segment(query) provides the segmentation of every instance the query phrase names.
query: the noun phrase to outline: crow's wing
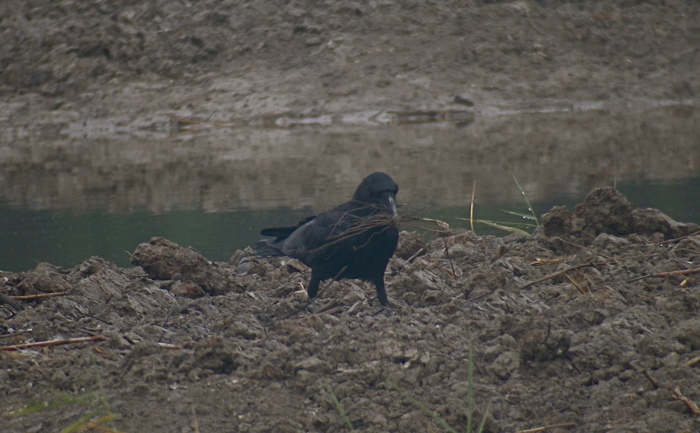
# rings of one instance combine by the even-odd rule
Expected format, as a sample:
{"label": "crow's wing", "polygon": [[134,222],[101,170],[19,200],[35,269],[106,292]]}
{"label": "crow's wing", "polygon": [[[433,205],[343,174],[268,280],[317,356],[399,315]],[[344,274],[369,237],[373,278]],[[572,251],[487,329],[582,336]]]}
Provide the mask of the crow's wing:
{"label": "crow's wing", "polygon": [[285,255],[298,258],[309,265],[311,265],[320,258],[327,257],[330,253],[333,241],[340,237],[351,225],[352,219],[342,205],[320,214],[304,223],[291,233],[284,241],[282,245],[282,249]]}
{"label": "crow's wing", "polygon": [[272,257],[290,255],[284,252],[284,244],[288,237],[305,224],[317,217],[315,216],[311,216],[300,221],[296,226],[267,228],[261,230],[260,234],[264,236],[270,236],[276,239],[264,239],[257,242],[253,247],[258,255]]}
{"label": "crow's wing", "polygon": [[301,221],[297,226],[265,229],[261,231],[261,235],[274,236],[275,240],[264,240],[257,243],[255,249],[260,255],[275,256],[283,255],[297,258],[309,266],[322,261],[332,259],[339,249],[351,251],[360,244],[366,242],[354,236],[359,226],[362,231],[361,226],[365,218],[374,212],[374,208],[360,203],[351,201],[342,204],[328,211]]}

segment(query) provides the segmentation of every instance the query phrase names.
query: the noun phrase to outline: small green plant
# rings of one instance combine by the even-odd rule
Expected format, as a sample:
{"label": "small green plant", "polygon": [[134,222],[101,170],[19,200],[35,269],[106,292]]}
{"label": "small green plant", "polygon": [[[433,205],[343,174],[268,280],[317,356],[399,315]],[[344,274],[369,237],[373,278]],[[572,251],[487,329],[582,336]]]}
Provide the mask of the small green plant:
{"label": "small green plant", "polygon": [[470,218],[457,218],[461,220],[470,221],[473,232],[474,223],[479,223],[514,234],[529,236],[531,235],[527,230],[531,231],[541,226],[527,195],[517,179],[510,166],[506,163],[515,183],[523,197],[529,213],[524,213],[505,210],[503,212],[513,215],[525,220],[525,222],[510,222],[487,220],[482,220],[474,219],[473,216],[475,186],[472,194],[471,213]]}
{"label": "small green plant", "polygon": [[[468,347],[468,351],[467,380],[467,418],[466,433],[472,433],[472,424],[474,409],[475,409],[473,393],[474,384],[473,377],[473,369],[474,365],[473,358],[473,347],[471,342]],[[484,414],[476,431],[478,433],[483,432],[487,416],[490,410],[490,403]]]}
{"label": "small green plant", "polygon": [[33,402],[21,409],[4,414],[4,416],[13,417],[24,416],[60,407],[78,404],[88,404],[96,398],[97,398],[96,393],[88,393],[75,396],[59,391],[52,391],[55,397],[49,401]]}
{"label": "small green plant", "polygon": [[539,227],[539,222],[531,204],[524,190],[519,183],[514,173],[509,165],[508,166],[509,170],[514,180],[524,199],[527,206],[528,212],[529,210],[529,215],[519,214],[525,217],[530,218],[535,221],[537,227]]}
{"label": "small green plant", "polygon": [[351,431],[354,431],[354,428],[347,415],[342,405],[333,391],[331,385],[326,385],[326,389],[329,394],[334,405],[343,420],[347,426]]}
{"label": "small green plant", "polygon": [[22,409],[4,414],[5,417],[17,417],[40,413],[59,408],[79,405],[87,407],[87,411],[77,420],[68,426],[61,430],[61,433],[73,433],[81,431],[87,428],[92,428],[99,427],[101,431],[113,433],[119,433],[118,431],[103,426],[103,424],[110,422],[117,418],[117,415],[112,412],[109,404],[103,396],[96,392],[90,392],[78,395],[72,395],[64,392],[56,391],[52,391],[54,398],[48,401],[36,402],[31,403]]}
{"label": "small green plant", "polygon": [[432,419],[437,423],[443,427],[447,432],[454,433],[458,432],[450,426],[446,421],[446,420],[430,409],[410,394],[388,379],[387,383],[389,386],[399,392],[402,396],[408,400],[415,406],[421,410],[424,414]]}
{"label": "small green plant", "polygon": [[105,396],[105,392],[102,381],[99,379],[99,392],[90,392],[74,395],[59,391],[50,391],[55,396],[51,400],[31,403],[22,409],[4,414],[1,416],[10,417],[16,417],[45,412],[54,409],[79,405],[87,408],[83,415],[77,420],[68,426],[61,430],[61,433],[75,433],[87,430],[98,430],[107,433],[121,433],[118,431],[103,425],[116,419],[117,415],[113,413],[109,404]]}

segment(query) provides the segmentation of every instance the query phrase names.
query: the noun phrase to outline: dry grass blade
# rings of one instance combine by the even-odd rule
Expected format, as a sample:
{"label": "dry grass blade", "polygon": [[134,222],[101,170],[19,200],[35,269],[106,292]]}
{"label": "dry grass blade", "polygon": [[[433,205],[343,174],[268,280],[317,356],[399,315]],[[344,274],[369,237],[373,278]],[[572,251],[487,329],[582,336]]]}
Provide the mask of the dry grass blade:
{"label": "dry grass blade", "polygon": [[574,423],[563,423],[561,424],[556,424],[538,427],[537,428],[522,430],[517,431],[516,433],[537,433],[556,428],[572,428],[576,426],[576,424]]}
{"label": "dry grass blade", "polygon": [[423,249],[422,247],[411,256],[407,259],[406,260],[407,263],[411,263],[415,258],[422,254],[426,251],[424,247]]}
{"label": "dry grass blade", "polygon": [[498,221],[473,219],[468,219],[464,218],[456,217],[456,219],[466,221],[470,221],[470,224],[473,223],[483,224],[494,228],[508,232],[514,234],[518,234],[526,236],[531,236],[531,234],[524,229],[534,229],[538,226],[532,224],[524,223],[512,222]]}
{"label": "dry grass blade", "polygon": [[567,273],[571,271],[586,267],[598,267],[615,263],[600,262],[602,263],[587,263],[570,267],[553,273],[532,282],[526,284],[518,288],[518,290],[522,290],[545,281]]}
{"label": "dry grass blade", "polygon": [[487,225],[491,227],[506,231],[513,234],[517,234],[526,236],[530,236],[530,233],[526,232],[526,231],[516,227],[512,225],[505,225],[504,223],[500,223],[491,221],[483,220],[476,220],[476,222]]}
{"label": "dry grass blade", "polygon": [[[331,235],[328,242],[310,251],[314,253],[337,244],[353,237],[361,235],[377,228],[381,228],[381,230],[374,232],[367,243],[375,236],[392,227],[398,227],[401,218],[383,214],[379,214],[363,218],[347,214],[338,223],[347,224],[347,220],[343,220],[350,217],[357,218],[358,224],[353,224],[348,228],[335,235]],[[362,245],[357,247],[359,249],[366,245]]]}
{"label": "dry grass blade", "polygon": [[445,236],[449,235],[451,229],[448,223],[437,219],[430,218],[426,218],[422,217],[417,219],[420,221],[432,223],[436,224],[436,229],[432,230],[436,235],[441,236]]}
{"label": "dry grass blade", "polygon": [[[99,408],[92,410],[73,423],[67,427],[61,430],[61,433],[75,433],[87,431],[88,429],[92,430],[92,426],[99,426],[93,420],[98,416],[102,410],[102,408]],[[112,413],[105,416],[112,418]]]}
{"label": "dry grass blade", "polygon": [[[90,431],[95,431],[105,433],[123,433],[122,431],[103,426],[100,424],[111,421],[118,417],[114,414],[110,413],[99,418],[95,420],[86,422],[82,425],[77,425],[78,430],[75,431],[79,432]],[[67,433],[71,430],[65,430],[61,433]]]}
{"label": "dry grass blade", "polygon": [[688,367],[692,367],[696,364],[700,363],[700,356],[695,358],[694,358],[687,362],[686,365]]}
{"label": "dry grass blade", "polygon": [[470,207],[470,227],[472,232],[475,232],[474,227],[474,204],[476,185],[476,180],[474,180],[471,198]]}

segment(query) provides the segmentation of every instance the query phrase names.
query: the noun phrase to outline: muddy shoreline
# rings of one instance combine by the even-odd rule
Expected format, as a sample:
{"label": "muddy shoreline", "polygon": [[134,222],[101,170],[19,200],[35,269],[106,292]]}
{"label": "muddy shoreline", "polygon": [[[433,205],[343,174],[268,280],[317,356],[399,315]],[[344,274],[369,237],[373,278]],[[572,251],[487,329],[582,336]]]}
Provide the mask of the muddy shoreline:
{"label": "muddy shoreline", "polygon": [[124,117],[127,122],[167,114],[213,116],[214,120],[283,114],[303,116],[371,110],[468,109],[487,111],[491,108],[532,108],[613,101],[648,100],[697,101],[700,54],[699,6],[691,2],[671,1],[661,5],[648,2],[635,4],[622,0],[595,6],[555,2],[388,2],[321,7],[305,1],[281,6],[274,2],[234,5],[224,2],[203,2],[195,4],[111,1],[77,6],[71,1],[54,2],[10,0],[0,7],[0,21],[8,30],[0,55],[3,60],[0,93],[6,96],[2,116],[16,124],[43,118],[86,118]]}

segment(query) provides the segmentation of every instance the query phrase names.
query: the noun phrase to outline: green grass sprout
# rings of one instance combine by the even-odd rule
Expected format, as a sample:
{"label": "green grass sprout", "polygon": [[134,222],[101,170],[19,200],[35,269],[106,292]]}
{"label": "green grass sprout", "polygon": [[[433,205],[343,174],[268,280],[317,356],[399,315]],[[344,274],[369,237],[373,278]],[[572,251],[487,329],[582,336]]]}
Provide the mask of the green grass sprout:
{"label": "green grass sprout", "polygon": [[354,428],[347,415],[342,405],[333,391],[331,385],[325,385],[326,389],[329,394],[334,405],[336,409],[345,423],[351,431],[354,431]]}
{"label": "green grass sprout", "polygon": [[439,415],[428,408],[422,403],[410,394],[391,381],[387,379],[387,384],[392,388],[397,391],[405,398],[410,401],[413,405],[420,409],[425,414],[439,424],[448,432],[452,433],[456,433],[458,432],[454,429],[441,417]]}

